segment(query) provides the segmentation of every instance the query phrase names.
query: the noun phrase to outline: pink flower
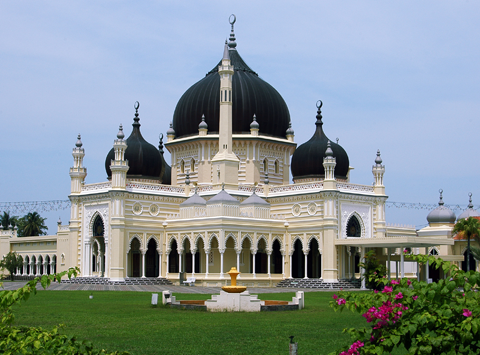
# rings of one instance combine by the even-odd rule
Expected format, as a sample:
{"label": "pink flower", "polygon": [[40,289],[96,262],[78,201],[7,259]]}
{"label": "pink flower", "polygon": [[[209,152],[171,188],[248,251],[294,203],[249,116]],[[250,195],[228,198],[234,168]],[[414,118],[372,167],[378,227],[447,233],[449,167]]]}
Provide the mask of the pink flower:
{"label": "pink flower", "polygon": [[378,294],[378,290],[374,290],[375,295],[377,292]]}
{"label": "pink flower", "polygon": [[391,283],[393,285],[399,285],[400,283],[396,280],[392,280]]}
{"label": "pink flower", "polygon": [[415,295],[412,297],[415,302],[418,298],[418,297],[419,296]]}
{"label": "pink flower", "polygon": [[390,286],[385,286],[383,291],[381,292],[384,293],[388,293],[393,291],[393,288]]}
{"label": "pink flower", "polygon": [[346,303],[346,300],[342,298],[341,298],[337,300],[337,304],[340,305],[342,305]]}
{"label": "pink flower", "polygon": [[406,249],[405,248],[403,252],[406,253],[410,252]]}
{"label": "pink flower", "polygon": [[400,291],[395,297],[396,300],[404,298],[403,297],[403,295]]}
{"label": "pink flower", "polygon": [[412,282],[409,280],[407,280],[407,284],[410,286]]}
{"label": "pink flower", "polygon": [[471,311],[467,309],[463,309],[463,316],[467,317],[471,317],[472,316],[472,312]]}
{"label": "pink flower", "polygon": [[332,297],[334,297],[332,298],[336,300],[338,297],[335,293]]}

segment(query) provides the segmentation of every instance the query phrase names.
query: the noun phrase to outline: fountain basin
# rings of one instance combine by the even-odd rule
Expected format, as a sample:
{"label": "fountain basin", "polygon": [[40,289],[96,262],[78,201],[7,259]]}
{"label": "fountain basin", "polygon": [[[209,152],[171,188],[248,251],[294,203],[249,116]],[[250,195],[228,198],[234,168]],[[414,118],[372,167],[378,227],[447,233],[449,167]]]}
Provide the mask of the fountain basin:
{"label": "fountain basin", "polygon": [[240,293],[245,291],[247,287],[245,286],[224,286],[223,285],[222,290],[228,293]]}

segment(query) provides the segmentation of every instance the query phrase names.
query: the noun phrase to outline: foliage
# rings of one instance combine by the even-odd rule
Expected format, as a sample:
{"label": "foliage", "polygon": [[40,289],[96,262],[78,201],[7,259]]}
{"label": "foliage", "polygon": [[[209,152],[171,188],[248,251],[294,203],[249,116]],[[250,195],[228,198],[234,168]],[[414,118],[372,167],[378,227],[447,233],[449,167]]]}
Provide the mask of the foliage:
{"label": "foliage", "polygon": [[452,233],[457,233],[462,232],[464,236],[467,240],[469,240],[473,237],[474,238],[480,243],[479,234],[480,236],[480,221],[477,219],[473,217],[469,217],[468,219],[462,219],[457,222],[454,227]]}
{"label": "foliage", "polygon": [[23,263],[23,258],[19,255],[14,252],[9,252],[0,262],[0,269],[4,270],[8,270],[10,274],[11,280],[14,281],[14,274],[16,271],[16,269],[22,267]]}
{"label": "foliage", "polygon": [[15,318],[11,307],[23,301],[27,301],[32,293],[36,294],[38,281],[45,290],[53,281],[57,280],[59,283],[62,277],[67,274],[69,278],[78,274],[78,268],[72,268],[67,271],[53,275],[44,275],[40,278],[36,278],[30,281],[24,286],[16,290],[5,290],[0,292],[0,352],[3,354],[97,354],[107,354],[105,350],[95,349],[90,342],[79,341],[74,337],[59,334],[57,326],[50,331],[37,327],[14,327],[12,324]]}
{"label": "foliage", "polygon": [[417,282],[406,279],[389,281],[385,277],[380,280],[385,286],[382,292],[353,293],[341,292],[330,302],[333,309],[341,311],[345,308],[361,314],[371,326],[347,329],[343,331],[350,334],[354,342],[349,348],[345,348],[341,354],[386,354],[403,345],[409,354],[477,354],[480,347],[480,294],[477,290],[477,285],[480,281],[480,274],[474,271],[464,272],[454,265],[432,256],[410,255],[410,258],[423,264],[427,262],[450,273],[449,279],[441,280],[436,283]]}
{"label": "foliage", "polygon": [[366,287],[370,289],[380,290],[384,285],[376,280],[383,278],[386,274],[387,270],[384,264],[377,259],[376,254],[374,250],[371,250],[365,253],[364,261],[359,263],[358,266],[364,269],[364,276],[366,283]]}
{"label": "foliage", "polygon": [[10,216],[9,212],[3,212],[3,215],[0,216],[0,223],[2,226],[4,230],[6,230],[10,228],[15,228],[13,227],[18,226],[19,220],[20,219],[16,216]]}
{"label": "foliage", "polygon": [[46,235],[47,227],[44,223],[46,219],[42,217],[36,212],[31,212],[22,218],[22,229],[21,227],[23,237],[33,236]]}

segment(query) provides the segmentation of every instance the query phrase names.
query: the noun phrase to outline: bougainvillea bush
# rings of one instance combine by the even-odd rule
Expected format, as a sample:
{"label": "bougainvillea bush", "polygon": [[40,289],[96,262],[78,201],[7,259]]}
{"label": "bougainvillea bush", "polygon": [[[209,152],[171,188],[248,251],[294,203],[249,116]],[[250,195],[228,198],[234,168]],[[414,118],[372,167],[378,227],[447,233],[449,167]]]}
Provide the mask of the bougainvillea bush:
{"label": "bougainvillea bush", "polygon": [[477,289],[477,285],[480,281],[480,274],[474,271],[466,272],[459,270],[457,266],[432,256],[416,255],[408,255],[409,258],[422,264],[428,262],[438,268],[443,268],[447,278],[434,283],[405,279],[390,281],[386,278],[376,279],[384,285],[383,291],[359,292],[340,292],[334,295],[330,305],[337,311],[348,310],[362,314],[366,322],[366,326],[359,329],[344,329],[352,336],[352,343],[340,351],[340,355],[365,354],[386,354],[403,345],[409,354],[480,354],[480,294]]}

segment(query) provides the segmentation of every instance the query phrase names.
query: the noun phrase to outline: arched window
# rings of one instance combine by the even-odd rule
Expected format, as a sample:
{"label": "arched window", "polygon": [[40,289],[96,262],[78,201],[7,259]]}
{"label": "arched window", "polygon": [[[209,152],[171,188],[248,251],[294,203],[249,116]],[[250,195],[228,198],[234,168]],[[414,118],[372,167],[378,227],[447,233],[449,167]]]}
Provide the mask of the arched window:
{"label": "arched window", "polygon": [[264,172],[267,172],[268,170],[268,160],[266,157],[263,162],[263,168]]}
{"label": "arched window", "polygon": [[184,160],[181,160],[180,165],[180,173],[182,173],[182,175],[185,171],[185,165]]}
{"label": "arched window", "polygon": [[361,228],[360,224],[358,220],[355,216],[352,216],[349,220],[347,224],[346,231],[347,237],[361,237]]}
{"label": "arched window", "polygon": [[195,170],[195,160],[196,159],[192,158],[190,164],[191,165],[190,167],[192,174]]}
{"label": "arched window", "polygon": [[275,174],[279,174],[279,162],[277,159],[275,162]]}

